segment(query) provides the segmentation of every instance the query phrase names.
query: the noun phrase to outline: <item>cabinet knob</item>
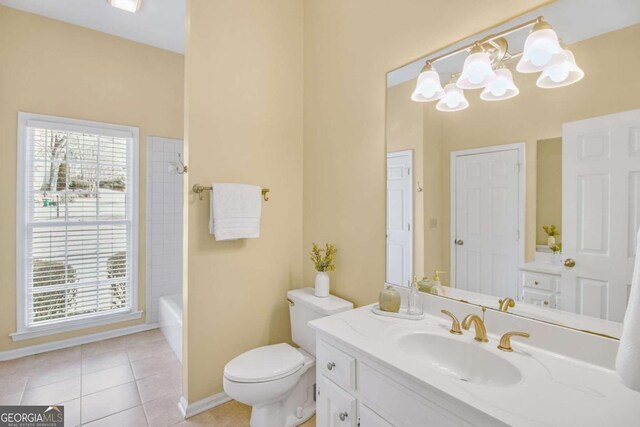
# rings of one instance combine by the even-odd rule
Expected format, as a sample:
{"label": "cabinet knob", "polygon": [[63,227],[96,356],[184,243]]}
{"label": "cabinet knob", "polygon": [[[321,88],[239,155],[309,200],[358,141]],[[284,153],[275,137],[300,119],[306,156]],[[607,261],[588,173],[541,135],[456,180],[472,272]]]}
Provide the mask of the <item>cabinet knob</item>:
{"label": "cabinet knob", "polygon": [[345,421],[348,417],[348,413],[346,412],[340,412],[339,414],[339,418],[341,421]]}
{"label": "cabinet knob", "polygon": [[454,241],[455,244],[460,246],[464,245],[464,241],[460,239],[458,239]]}
{"label": "cabinet knob", "polygon": [[334,366],[335,368],[335,364],[334,362],[330,362],[328,363],[327,364],[327,368],[329,371],[333,370]]}
{"label": "cabinet knob", "polygon": [[534,285],[539,285],[539,282],[538,281],[534,281]]}

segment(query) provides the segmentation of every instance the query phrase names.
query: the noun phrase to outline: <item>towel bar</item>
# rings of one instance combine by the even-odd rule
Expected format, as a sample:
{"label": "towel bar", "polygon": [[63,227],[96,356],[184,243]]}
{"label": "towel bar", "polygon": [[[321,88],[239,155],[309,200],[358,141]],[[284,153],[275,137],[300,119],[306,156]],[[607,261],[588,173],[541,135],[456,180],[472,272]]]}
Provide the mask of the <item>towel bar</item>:
{"label": "towel bar", "polygon": [[[206,191],[211,191],[213,187],[209,186],[204,186],[199,184],[195,184],[192,188],[194,193],[198,194],[199,198],[199,200],[203,200],[202,192]],[[269,188],[262,188],[262,195],[265,202],[269,200],[268,194],[270,190]]]}

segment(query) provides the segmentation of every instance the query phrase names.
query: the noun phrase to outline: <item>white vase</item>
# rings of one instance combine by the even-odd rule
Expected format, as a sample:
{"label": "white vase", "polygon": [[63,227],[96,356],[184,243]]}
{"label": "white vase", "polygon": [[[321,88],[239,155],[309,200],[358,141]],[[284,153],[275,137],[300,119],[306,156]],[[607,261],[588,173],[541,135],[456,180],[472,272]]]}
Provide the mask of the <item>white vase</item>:
{"label": "white vase", "polygon": [[330,290],[330,281],[328,273],[319,271],[316,275],[315,282],[315,297],[328,297]]}
{"label": "white vase", "polygon": [[552,246],[556,244],[556,240],[555,236],[548,236],[547,246]]}

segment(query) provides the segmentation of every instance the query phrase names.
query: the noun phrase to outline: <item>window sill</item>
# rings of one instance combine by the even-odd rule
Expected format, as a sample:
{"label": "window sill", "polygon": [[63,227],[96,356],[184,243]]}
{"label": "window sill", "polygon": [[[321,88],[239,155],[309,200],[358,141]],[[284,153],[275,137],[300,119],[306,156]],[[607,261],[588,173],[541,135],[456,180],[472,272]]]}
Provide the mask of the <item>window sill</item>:
{"label": "window sill", "polygon": [[98,326],[102,326],[121,322],[139,319],[143,316],[143,311],[133,311],[131,312],[119,313],[111,315],[103,315],[95,318],[81,319],[62,324],[37,327],[34,327],[9,334],[13,341],[20,341],[40,337],[52,335],[79,330]]}

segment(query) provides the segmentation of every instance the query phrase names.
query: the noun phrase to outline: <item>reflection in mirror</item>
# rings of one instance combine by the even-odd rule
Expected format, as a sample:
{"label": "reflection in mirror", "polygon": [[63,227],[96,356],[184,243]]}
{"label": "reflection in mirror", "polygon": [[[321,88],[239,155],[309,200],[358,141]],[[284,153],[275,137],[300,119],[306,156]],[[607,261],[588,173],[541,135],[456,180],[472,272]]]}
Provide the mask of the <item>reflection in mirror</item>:
{"label": "reflection in mirror", "polygon": [[[636,74],[640,66],[640,56],[635,54],[640,38],[640,8],[631,1],[561,0],[387,74],[387,283],[408,287],[414,274],[419,277],[422,291],[432,289],[434,272],[444,287],[444,295],[499,310],[499,299],[514,298],[515,308],[503,303],[503,309],[515,314],[619,338],[630,287],[636,243],[635,238],[640,222],[640,83]],[[548,30],[550,25],[560,38],[558,50],[550,52],[547,65],[536,68],[537,72],[520,72],[543,62],[534,52],[522,53],[531,30]],[[456,111],[455,100],[448,99],[446,83],[463,87],[469,107]],[[495,83],[504,73],[508,69],[518,93],[510,92],[509,82]],[[444,101],[452,108],[435,108]],[[445,90],[438,93],[438,77]],[[450,55],[466,45],[469,49]]]}

